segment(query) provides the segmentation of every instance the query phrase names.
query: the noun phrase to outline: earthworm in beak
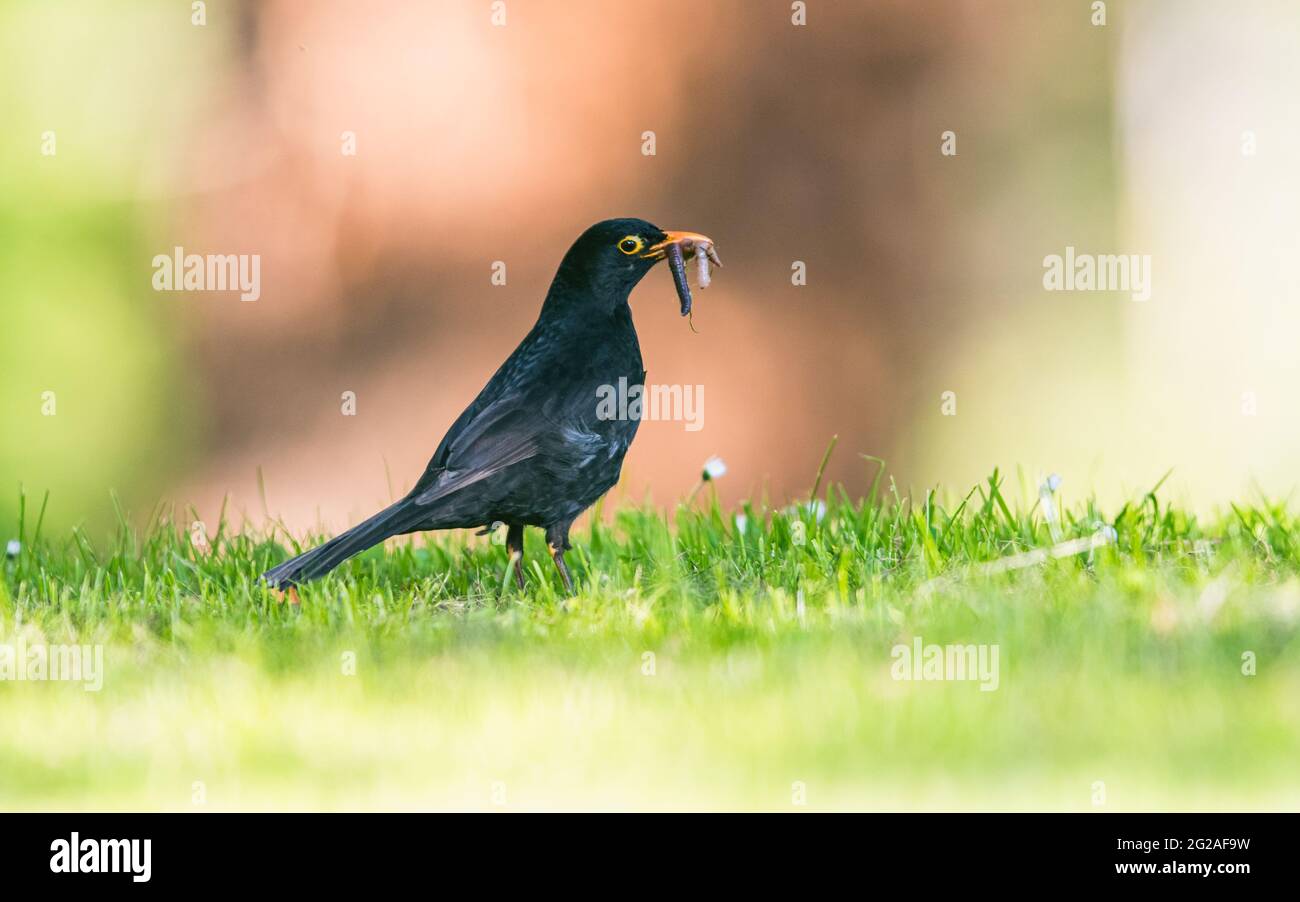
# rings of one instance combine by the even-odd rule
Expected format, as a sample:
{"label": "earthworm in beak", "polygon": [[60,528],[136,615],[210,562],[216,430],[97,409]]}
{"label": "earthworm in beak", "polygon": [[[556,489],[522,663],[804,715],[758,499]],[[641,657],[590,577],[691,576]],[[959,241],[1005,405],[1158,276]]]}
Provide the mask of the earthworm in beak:
{"label": "earthworm in beak", "polygon": [[697,233],[668,231],[665,240],[651,247],[644,256],[654,259],[667,259],[680,303],[681,315],[688,316],[692,308],[692,297],[685,269],[685,260],[692,255],[697,261],[697,274],[699,287],[704,288],[710,284],[709,264],[722,265],[711,238]]}
{"label": "earthworm in beak", "polygon": [[680,245],[671,243],[666,250],[667,258],[671,271],[680,303],[681,315],[686,316],[692,311],[692,297],[688,282],[684,264],[684,258]]}

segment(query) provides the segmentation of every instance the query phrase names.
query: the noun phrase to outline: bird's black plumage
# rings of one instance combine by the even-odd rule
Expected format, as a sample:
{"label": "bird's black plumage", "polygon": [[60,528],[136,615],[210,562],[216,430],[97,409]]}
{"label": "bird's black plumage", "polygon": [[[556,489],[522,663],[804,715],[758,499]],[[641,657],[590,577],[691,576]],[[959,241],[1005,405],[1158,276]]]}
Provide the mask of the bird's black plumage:
{"label": "bird's black plumage", "polygon": [[[645,371],[628,301],[630,292],[664,253],[655,251],[688,235],[703,253],[703,236],[666,232],[641,219],[612,219],[586,229],[564,256],[534,326],[445,435],[416,485],[404,498],[343,534],[268,571],[262,577],[273,587],[286,588],[323,575],[351,556],[391,536],[425,530],[478,527],[506,523],[509,550],[522,554],[523,526],[544,527],[565,584],[570,585],[563,558],[572,521],[617,482],[625,455],[638,429],[638,419],[602,419],[598,403],[601,386],[644,385]],[[515,573],[522,586],[522,568]]]}

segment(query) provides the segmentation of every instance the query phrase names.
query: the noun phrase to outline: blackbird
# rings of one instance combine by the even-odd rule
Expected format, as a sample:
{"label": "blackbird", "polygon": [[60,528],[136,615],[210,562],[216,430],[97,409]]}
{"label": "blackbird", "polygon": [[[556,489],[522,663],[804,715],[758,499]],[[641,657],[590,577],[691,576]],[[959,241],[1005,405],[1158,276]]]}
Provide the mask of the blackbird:
{"label": "blackbird", "polygon": [[618,481],[624,458],[638,429],[639,419],[605,419],[598,403],[602,386],[644,386],[645,371],[628,301],[631,291],[659,260],[669,259],[684,316],[690,312],[691,300],[682,260],[702,254],[701,273],[707,273],[707,260],[720,264],[710,238],[695,233],[665,231],[639,218],[605,220],[587,229],[566,253],[549,288],[536,323],[447,432],[418,481],[405,497],[340,535],[267,571],[262,577],[271,587],[285,589],[323,575],[350,557],[393,536],[428,530],[507,526],[506,542],[519,586],[523,588],[523,527],[543,527],[565,590],[574,591],[564,558],[572,522]]}

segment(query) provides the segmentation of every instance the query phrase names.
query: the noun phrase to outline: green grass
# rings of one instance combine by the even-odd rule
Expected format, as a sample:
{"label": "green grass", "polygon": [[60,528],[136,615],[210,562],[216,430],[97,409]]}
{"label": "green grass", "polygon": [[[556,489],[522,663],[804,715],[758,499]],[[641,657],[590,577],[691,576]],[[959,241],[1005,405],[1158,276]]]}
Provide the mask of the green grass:
{"label": "green grass", "polygon": [[[863,502],[829,490],[825,508],[743,506],[744,529],[704,493],[671,512],[627,508],[589,518],[569,555],[578,593],[565,598],[537,531],[528,536],[529,585],[521,594],[506,577],[506,551],[489,539],[451,533],[373,549],[301,591],[301,607],[282,604],[255,576],[298,546],[280,532],[222,522],[204,546],[191,542],[190,517],[157,514],[146,530],[122,525],[112,541],[38,535],[38,512],[27,506],[19,528],[23,546],[0,580],[1,642],[88,643],[104,646],[104,688],[92,693],[71,682],[0,682],[0,808],[439,809],[669,808],[806,809],[1294,809],[1300,807],[1299,520],[1283,505],[1257,501],[1205,519],[1166,505],[1153,492],[1107,514],[1088,502],[1067,506],[1053,524],[1038,501],[1017,504],[995,474],[988,482],[941,503],[937,492],[910,499],[885,486]],[[919,635],[928,643],[998,645],[1000,685],[985,693],[973,682],[905,682],[891,678],[891,649]],[[989,567],[988,563],[1097,534],[1114,540],[1075,555]],[[1247,651],[1256,659],[1256,674],[1242,674]]]}

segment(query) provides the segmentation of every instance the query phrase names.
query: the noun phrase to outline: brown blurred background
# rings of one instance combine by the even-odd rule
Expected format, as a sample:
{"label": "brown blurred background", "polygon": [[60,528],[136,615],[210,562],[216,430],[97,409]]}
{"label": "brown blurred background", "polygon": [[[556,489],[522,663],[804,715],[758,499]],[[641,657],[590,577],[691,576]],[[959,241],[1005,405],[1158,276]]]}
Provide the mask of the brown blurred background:
{"label": "brown blurred background", "polygon": [[[106,516],[113,487],[139,512],[166,497],[214,517],[222,498],[260,520],[259,467],[269,512],[296,528],[345,526],[411,485],[447,427],[531,325],[559,258],[583,227],[613,215],[711,234],[727,266],[697,299],[696,334],[677,316],[668,272],[654,271],[632,297],[651,382],[704,385],[704,429],[645,422],[617,494],[667,505],[689,491],[710,454],[728,462],[724,501],[766,493],[779,504],[808,488],[831,435],[841,436],[829,475],[859,494],[870,482],[862,452],[884,457],[903,485],[965,487],[997,465],[1035,475],[1059,470],[1076,494],[1144,489],[1171,466],[1200,500],[1213,501],[1263,475],[1274,487],[1290,485],[1288,448],[1297,442],[1281,389],[1294,278],[1283,265],[1265,282],[1220,240],[1229,233],[1272,262],[1294,247],[1294,191],[1295,111],[1279,85],[1293,83],[1296,12],[1279,3],[1220,22],[1217,3],[1110,3],[1101,26],[1089,2],[808,2],[803,26],[785,0],[632,4],[530,0],[491,2],[207,3],[203,25],[191,3],[86,4],[77,29],[40,3],[15,3],[0,14],[15,112],[3,212],[10,328],[0,342],[8,436],[0,441],[6,523],[20,482],[32,493],[52,489],[51,523],[94,522]],[[1087,253],[1155,253],[1153,299],[1137,305],[1124,293],[1054,294],[1042,290],[1042,259],[1072,245]],[[261,295],[153,292],[151,259],[179,245],[188,252],[261,255]],[[1257,156],[1240,151],[1244,130],[1262,136]],[[37,153],[47,129],[57,134],[57,155]],[[941,415],[942,392],[956,392],[957,416]],[[1259,396],[1258,416],[1242,417],[1245,391]],[[493,261],[507,264],[507,285],[491,285]],[[44,391],[57,393],[57,415],[42,416]],[[355,392],[356,416],[341,415],[342,393]],[[806,263],[807,285],[791,284],[793,262]],[[956,133],[956,156],[941,154],[944,131]],[[1227,339],[1216,317],[1246,324]],[[655,132],[656,155],[643,155],[643,132]]]}

